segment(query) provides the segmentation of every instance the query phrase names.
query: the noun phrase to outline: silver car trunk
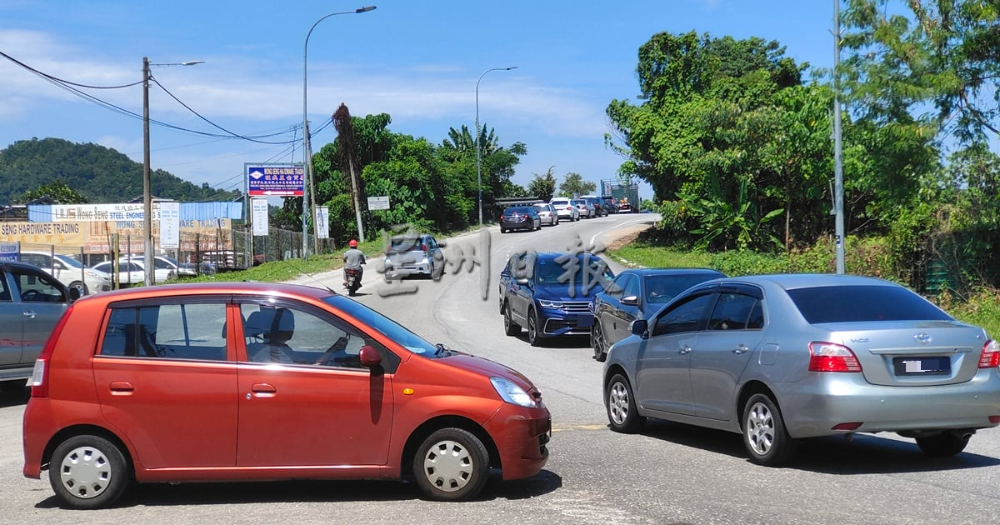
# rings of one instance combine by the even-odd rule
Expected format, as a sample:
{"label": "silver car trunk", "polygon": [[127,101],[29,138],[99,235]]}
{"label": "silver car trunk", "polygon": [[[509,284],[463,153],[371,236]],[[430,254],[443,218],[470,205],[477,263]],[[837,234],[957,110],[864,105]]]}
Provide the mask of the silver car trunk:
{"label": "silver car trunk", "polygon": [[894,321],[890,322],[875,322],[814,325],[830,330],[830,342],[841,344],[851,349],[860,363],[865,378],[870,384],[892,386],[920,386],[954,384],[970,381],[976,374],[983,347],[987,340],[983,329],[952,321]]}

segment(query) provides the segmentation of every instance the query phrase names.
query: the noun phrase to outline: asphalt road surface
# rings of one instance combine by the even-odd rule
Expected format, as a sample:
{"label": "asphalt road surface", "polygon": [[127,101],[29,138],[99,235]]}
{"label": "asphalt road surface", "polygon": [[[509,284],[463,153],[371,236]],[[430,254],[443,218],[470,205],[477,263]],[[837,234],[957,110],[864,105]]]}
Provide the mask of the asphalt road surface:
{"label": "asphalt road surface", "polygon": [[[21,419],[27,394],[0,394],[0,523],[319,523],[400,523],[689,524],[854,524],[995,523],[1000,479],[1000,430],[986,430],[974,436],[965,452],[954,458],[934,459],[923,455],[912,441],[887,435],[816,439],[802,444],[795,463],[779,469],[755,466],[746,459],[740,435],[653,421],[641,435],[620,435],[609,431],[600,388],[602,365],[594,361],[586,338],[556,340],[543,348],[532,348],[524,337],[505,337],[498,308],[497,277],[509,254],[519,250],[560,251],[609,241],[636,222],[649,221],[653,216],[638,213],[562,224],[535,232],[500,233],[494,226],[489,233],[489,274],[481,263],[469,270],[472,245],[480,257],[481,233],[448,240],[446,252],[452,264],[439,280],[413,280],[416,292],[389,296],[372,260],[368,267],[358,300],[386,314],[429,339],[506,364],[526,374],[539,387],[554,419],[550,460],[541,474],[531,480],[504,482],[494,476],[476,502],[444,503],[422,500],[415,485],[395,482],[302,482],[223,484],[143,485],[126,495],[115,508],[97,511],[72,511],[60,509],[46,480],[30,480],[21,476]],[[340,271],[297,280],[303,283],[340,288]],[[487,279],[488,298],[481,298],[482,279]]]}

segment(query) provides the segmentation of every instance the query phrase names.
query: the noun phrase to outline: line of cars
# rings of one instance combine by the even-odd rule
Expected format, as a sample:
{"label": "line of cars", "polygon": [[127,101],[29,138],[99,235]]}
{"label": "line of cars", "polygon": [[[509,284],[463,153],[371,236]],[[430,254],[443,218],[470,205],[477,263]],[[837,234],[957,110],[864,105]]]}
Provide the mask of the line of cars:
{"label": "line of cars", "polygon": [[584,197],[575,199],[556,197],[551,199],[548,203],[540,202],[529,205],[509,206],[503,210],[499,221],[501,233],[517,230],[525,230],[532,231],[540,229],[544,226],[554,226],[565,220],[572,222],[578,221],[582,218],[595,218],[608,215],[610,211],[607,203],[600,198],[594,197]]}
{"label": "line of cars", "polygon": [[[819,437],[887,432],[914,439],[918,448],[929,456],[951,456],[962,452],[975,432],[1000,425],[1000,346],[980,327],[963,324],[910,289],[881,279],[848,275],[796,274],[729,277],[710,269],[656,269],[626,270],[614,277],[598,257],[590,254],[542,254],[529,252],[514,254],[500,274],[500,310],[506,335],[517,336],[527,327],[529,344],[537,346],[548,337],[589,334],[596,360],[603,361],[603,397],[611,430],[626,433],[640,432],[648,418],[661,419],[741,434],[750,461],[773,467],[791,461],[801,440]],[[588,299],[573,276],[585,268],[600,269]]]}

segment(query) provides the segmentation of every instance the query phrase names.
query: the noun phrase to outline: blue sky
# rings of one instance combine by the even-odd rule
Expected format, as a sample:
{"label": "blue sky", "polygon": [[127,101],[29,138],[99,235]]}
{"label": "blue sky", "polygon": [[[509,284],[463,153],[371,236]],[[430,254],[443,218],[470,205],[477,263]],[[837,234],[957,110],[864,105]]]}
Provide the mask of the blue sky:
{"label": "blue sky", "polygon": [[[184,103],[214,123],[242,136],[288,131],[302,122],[303,49],[310,26],[327,14],[376,4],[375,12],[332,16],[315,26],[308,43],[308,114],[314,130],[343,102],[355,116],[387,112],[392,118],[390,130],[441,143],[450,128],[475,127],[477,81],[486,69],[517,66],[517,70],[489,72],[479,84],[480,123],[493,128],[502,146],[522,141],[528,148],[512,180],[523,186],[552,167],[559,180],[572,171],[593,182],[614,177],[622,159],[604,147],[604,135],[609,129],[604,110],[612,99],[633,99],[639,94],[635,71],[638,48],[656,33],[696,31],[714,36],[757,37],[779,41],[794,60],[827,69],[833,63],[833,2],[809,0],[643,0],[607,2],[592,0],[509,1],[503,2],[386,0],[265,2],[222,0],[151,2],[128,0],[80,1],[36,0],[1,0],[0,5],[0,50],[44,73],[79,84],[113,86],[141,81],[144,55],[154,64],[204,60],[193,67],[154,67],[151,74]],[[142,162],[142,122],[81,99],[0,57],[0,150],[18,140],[53,137],[108,146]],[[205,137],[153,125],[151,129],[151,164],[186,180],[223,189],[243,189],[243,163],[302,161],[301,148]],[[193,130],[219,133],[152,85],[150,91],[150,119]],[[137,85],[126,89],[84,91],[135,113],[142,114],[142,89]],[[313,136],[313,151],[337,138],[332,126]],[[651,190],[643,184],[640,195],[651,198]],[[293,140],[291,131],[272,140]]]}

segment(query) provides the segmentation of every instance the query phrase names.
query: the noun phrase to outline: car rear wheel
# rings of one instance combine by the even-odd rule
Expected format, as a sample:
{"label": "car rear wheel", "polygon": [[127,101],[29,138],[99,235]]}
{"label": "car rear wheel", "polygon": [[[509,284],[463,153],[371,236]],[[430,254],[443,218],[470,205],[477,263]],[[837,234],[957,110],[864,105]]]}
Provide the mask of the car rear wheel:
{"label": "car rear wheel", "polygon": [[788,460],[794,452],[795,442],[788,434],[784,425],[782,417],[776,403],[766,394],[759,393],[753,395],[746,404],[743,411],[743,427],[744,443],[751,461],[757,464],[767,466],[777,466]]}
{"label": "car rear wheel", "polygon": [[607,355],[607,350],[602,331],[599,323],[596,319],[592,328],[591,337],[591,344],[594,350],[594,359],[600,362],[605,362]]}
{"label": "car rear wheel", "polygon": [[541,346],[543,338],[538,329],[538,321],[534,311],[529,311],[529,314],[527,318],[527,322],[528,340],[531,346],[536,347]]}
{"label": "car rear wheel", "polygon": [[60,444],[53,453],[49,469],[50,483],[55,493],[67,507],[78,509],[94,509],[108,506],[117,500],[131,484],[125,457],[120,449],[108,440],[98,436],[88,435],[74,436]]}
{"label": "car rear wheel", "polygon": [[515,336],[520,334],[521,328],[512,318],[509,304],[505,303],[502,308],[504,316],[504,328],[506,336]]}
{"label": "car rear wheel", "polygon": [[613,431],[623,433],[637,433],[645,426],[646,418],[638,414],[632,391],[627,379],[621,374],[615,374],[608,385],[605,401],[610,426]]}
{"label": "car rear wheel", "polygon": [[435,500],[454,501],[471,499],[481,491],[487,482],[489,465],[488,453],[483,443],[473,434],[465,430],[457,428],[445,428],[432,433],[420,447],[414,459],[413,470],[418,485],[428,497]]}
{"label": "car rear wheel", "polygon": [[923,452],[929,456],[940,457],[954,456],[962,452],[966,447],[971,437],[971,433],[957,432],[945,432],[931,437],[916,438],[916,443]]}

